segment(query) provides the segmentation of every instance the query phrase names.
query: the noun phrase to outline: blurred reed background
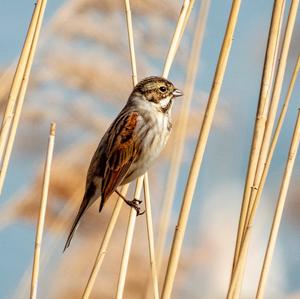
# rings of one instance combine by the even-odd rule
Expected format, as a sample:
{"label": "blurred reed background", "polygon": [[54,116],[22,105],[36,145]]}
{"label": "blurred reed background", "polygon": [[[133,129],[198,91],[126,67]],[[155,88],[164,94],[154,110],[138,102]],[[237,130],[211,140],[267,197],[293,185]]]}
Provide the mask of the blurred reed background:
{"label": "blurred reed background", "polygon": [[[43,167],[49,123],[54,120],[57,124],[57,130],[46,218],[46,229],[42,251],[38,298],[81,298],[83,291],[114,204],[112,199],[99,216],[96,204],[85,215],[68,251],[62,254],[65,238],[81,199],[90,158],[106,128],[126,101],[132,87],[130,61],[123,1],[70,0],[66,1],[49,1],[27,92],[13,152],[0,202],[0,298],[26,298],[29,293],[36,221],[39,209],[43,175]],[[244,184],[271,17],[273,1],[243,1],[225,76],[195,195],[174,288],[172,298],[224,298],[228,288]],[[175,140],[172,135],[160,159],[149,172],[149,177],[155,230],[157,233],[173,148],[184,141],[184,150],[162,265],[162,274],[165,271],[175,226],[188,173],[228,18],[231,2],[211,0],[204,34],[185,140]],[[135,46],[139,78],[161,74],[181,6],[181,1],[131,0]],[[295,120],[300,92],[298,80],[274,157],[253,230],[241,298],[253,298],[256,289]],[[300,298],[300,242],[299,227],[300,211],[298,178],[300,173],[300,163],[296,161],[276,249],[268,280],[265,299]],[[21,2],[4,0],[0,12],[0,108],[4,111],[16,64],[29,22],[34,3],[30,0]],[[115,292],[129,212],[127,205],[122,211],[107,254],[90,298],[112,298]],[[145,217],[138,217],[126,283],[124,298],[144,298],[149,268]],[[196,0],[193,10],[169,76],[179,87],[184,87],[187,67],[202,2]],[[285,96],[296,60],[300,52],[300,19],[298,15],[292,38],[281,96],[280,106]],[[186,103],[175,103],[173,117],[174,131],[180,115],[180,107]],[[286,8],[283,18],[283,28],[286,23],[288,12]],[[286,1],[287,8],[292,1]]]}

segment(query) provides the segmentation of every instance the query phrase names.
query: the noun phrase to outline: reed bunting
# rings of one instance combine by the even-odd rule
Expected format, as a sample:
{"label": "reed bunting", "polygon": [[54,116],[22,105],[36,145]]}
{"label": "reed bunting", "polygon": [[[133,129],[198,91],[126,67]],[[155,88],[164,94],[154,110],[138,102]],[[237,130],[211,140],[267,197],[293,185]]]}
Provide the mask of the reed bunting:
{"label": "reed bunting", "polygon": [[[135,86],[125,106],[103,136],[93,157],[90,164],[87,175],[85,193],[77,215],[75,219],[65,245],[64,250],[69,246],[74,233],[82,216],[90,205],[98,198],[100,198],[100,203],[99,212],[101,211],[105,203],[113,192],[119,193],[116,189],[119,185],[127,184],[145,173],[163,149],[169,137],[172,126],[170,119],[170,112],[174,98],[184,95],[181,91],[175,88],[171,82],[161,77],[152,76],[144,79]],[[139,207],[140,202],[136,200],[128,201],[124,198],[127,204],[136,208],[138,216],[140,214]]]}

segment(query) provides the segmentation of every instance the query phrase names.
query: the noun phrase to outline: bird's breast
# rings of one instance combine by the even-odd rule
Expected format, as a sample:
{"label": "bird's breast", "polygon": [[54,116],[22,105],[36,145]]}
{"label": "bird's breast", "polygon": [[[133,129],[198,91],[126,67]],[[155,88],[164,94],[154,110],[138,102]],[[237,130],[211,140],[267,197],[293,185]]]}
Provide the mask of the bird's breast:
{"label": "bird's breast", "polygon": [[137,156],[135,160],[129,170],[125,181],[126,183],[144,174],[158,157],[161,152],[165,146],[169,137],[172,126],[168,115],[160,113],[152,115],[151,114],[143,115],[143,120],[141,120],[138,136],[140,143]]}

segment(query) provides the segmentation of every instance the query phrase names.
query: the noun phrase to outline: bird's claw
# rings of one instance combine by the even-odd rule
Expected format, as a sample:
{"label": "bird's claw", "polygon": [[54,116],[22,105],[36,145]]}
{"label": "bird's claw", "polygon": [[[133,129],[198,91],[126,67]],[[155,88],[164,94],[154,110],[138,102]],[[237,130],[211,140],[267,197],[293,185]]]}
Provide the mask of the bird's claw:
{"label": "bird's claw", "polygon": [[137,199],[133,199],[132,201],[125,200],[125,201],[128,205],[136,210],[137,216],[143,215],[145,213],[145,209],[142,213],[141,210],[140,204],[142,203],[142,201]]}

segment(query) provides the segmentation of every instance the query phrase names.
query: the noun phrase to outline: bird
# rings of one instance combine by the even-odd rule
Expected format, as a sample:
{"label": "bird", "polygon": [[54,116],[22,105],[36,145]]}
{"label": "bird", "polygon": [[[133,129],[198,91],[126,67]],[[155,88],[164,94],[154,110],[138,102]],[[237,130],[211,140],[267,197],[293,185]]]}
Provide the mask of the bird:
{"label": "bird", "polygon": [[[113,192],[117,192],[121,196],[116,187],[129,183],[145,173],[151,166],[167,143],[172,128],[171,115],[171,110],[174,98],[182,96],[183,92],[179,89],[175,88],[174,84],[162,77],[156,76],[151,76],[140,81],[133,89],[124,107],[103,136],[92,158],[87,174],[85,192],[80,207],[73,223],[64,248],[64,251],[68,248],[82,216],[91,205],[100,197],[99,213],[102,210],[105,203]],[[136,200],[129,201],[123,197],[126,203],[136,209],[137,215],[141,214],[139,208],[140,201]]]}

